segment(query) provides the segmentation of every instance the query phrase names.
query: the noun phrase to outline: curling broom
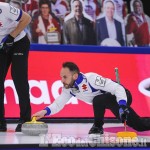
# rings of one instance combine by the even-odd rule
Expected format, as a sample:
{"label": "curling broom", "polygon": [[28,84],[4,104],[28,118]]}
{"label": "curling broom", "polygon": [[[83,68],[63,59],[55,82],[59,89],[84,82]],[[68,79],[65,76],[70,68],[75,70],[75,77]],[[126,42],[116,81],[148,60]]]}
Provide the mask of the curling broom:
{"label": "curling broom", "polygon": [[[124,126],[124,131],[120,132],[117,132],[117,137],[120,138],[132,138],[137,137],[137,134],[135,132],[131,132],[127,131],[127,128],[126,121],[125,119]],[[116,81],[120,84],[120,81],[118,68],[115,68]]]}

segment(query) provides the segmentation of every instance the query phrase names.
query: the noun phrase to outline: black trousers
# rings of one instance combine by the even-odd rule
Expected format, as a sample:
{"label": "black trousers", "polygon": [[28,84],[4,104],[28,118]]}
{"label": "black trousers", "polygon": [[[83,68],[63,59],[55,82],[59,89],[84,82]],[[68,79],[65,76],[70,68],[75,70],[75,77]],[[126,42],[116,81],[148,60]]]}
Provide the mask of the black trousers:
{"label": "black trousers", "polygon": [[[119,106],[116,100],[116,97],[113,95],[109,93],[104,94],[100,95],[99,95],[94,98],[93,101],[94,118],[94,122],[96,126],[101,127],[103,126],[104,122],[104,118],[105,110],[107,109],[111,110],[111,111],[120,121],[119,112]],[[144,119],[140,118],[140,117],[130,106],[132,102],[132,98],[131,94],[127,89],[126,92],[128,101],[127,102],[127,106],[130,112],[127,119],[127,125],[138,131],[145,131],[150,130],[150,119]]]}
{"label": "black trousers", "polygon": [[4,87],[4,83],[8,70],[11,64],[11,74],[17,93],[19,98],[20,114],[20,119],[24,121],[29,121],[31,118],[31,110],[29,94],[28,74],[28,58],[30,43],[30,42],[26,35],[25,37],[18,41],[14,43],[14,44],[10,51],[6,54],[0,54],[0,121],[5,121],[5,117],[4,100],[4,94],[5,90]]}

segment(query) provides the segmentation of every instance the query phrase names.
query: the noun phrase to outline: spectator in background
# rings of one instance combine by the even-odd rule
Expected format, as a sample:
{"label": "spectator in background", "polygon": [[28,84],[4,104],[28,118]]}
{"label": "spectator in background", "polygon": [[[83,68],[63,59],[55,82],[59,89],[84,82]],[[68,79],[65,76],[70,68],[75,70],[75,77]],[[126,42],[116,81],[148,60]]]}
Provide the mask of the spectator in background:
{"label": "spectator in background", "polygon": [[58,19],[59,17],[59,19],[61,23],[62,25],[63,23],[64,17],[69,13],[70,13],[69,7],[69,3],[65,0],[51,0],[51,7],[52,11],[55,15]]}
{"label": "spectator in background", "polygon": [[147,18],[150,19],[147,17],[146,16],[143,11],[143,5],[141,1],[139,0],[134,0],[132,4],[133,10],[134,11],[130,13],[127,19],[127,22],[126,29],[128,45],[131,46],[131,45],[134,46],[149,46],[150,42],[150,34],[148,25],[148,21]]}
{"label": "spectator in background", "polygon": [[[113,0],[113,1],[115,5],[115,12],[118,16],[122,18],[122,19],[125,18],[126,14],[127,16],[127,5],[126,1],[122,0]],[[102,0],[103,5],[104,3],[104,1],[106,0]]]}
{"label": "spectator in background", "polygon": [[91,16],[94,21],[95,21],[97,16],[99,16],[101,11],[100,4],[97,0],[83,0],[84,6],[84,11],[90,16]]}
{"label": "spectator in background", "polygon": [[38,13],[39,8],[38,5],[38,0],[21,0],[22,4],[22,9],[29,14],[32,18],[36,16]]}
{"label": "spectator in background", "polygon": [[64,23],[63,30],[64,44],[75,44],[88,45],[92,45],[96,44],[95,37],[94,27],[94,23],[88,19],[83,15],[83,9],[82,2],[79,0],[73,0],[72,5],[72,14],[73,16],[66,21]]}
{"label": "spectator in background", "polygon": [[[64,18],[64,22],[68,20],[73,17],[74,17],[74,5],[73,4],[74,0],[70,0],[70,9],[71,7],[70,11],[71,10],[69,14]],[[84,5],[84,0],[80,0],[82,4],[83,9],[82,13],[84,17],[94,22],[94,20],[90,15],[85,12]]]}
{"label": "spectator in background", "polygon": [[[104,3],[104,16],[100,17],[97,21],[96,19],[96,27],[97,41],[97,45],[101,45],[104,40],[109,38],[110,41],[113,40],[117,41],[118,45],[116,45],[117,47],[120,43],[121,46],[124,46],[125,44],[123,34],[122,26],[121,22],[120,22],[114,18],[115,9],[115,5],[113,1],[111,0],[106,0]],[[108,44],[110,47],[109,43]]]}
{"label": "spectator in background", "polygon": [[[38,12],[38,4],[37,0],[32,0],[32,2],[31,4],[31,0],[5,0],[5,1],[18,8],[21,9],[26,12],[31,16],[32,20],[37,16]],[[32,37],[31,32],[32,34],[31,27],[32,21],[31,22],[25,29],[25,33],[26,32],[28,37],[30,41],[32,41]]]}
{"label": "spectator in background", "polygon": [[32,19],[31,23],[27,26],[26,31],[28,36],[30,40],[31,42],[32,40],[32,34],[31,36],[32,30],[32,24],[34,19],[38,14],[39,7],[38,4],[38,0],[21,0],[22,4],[22,9],[30,15]]}
{"label": "spectator in background", "polygon": [[126,14],[127,16],[127,3],[123,0],[114,0],[116,8],[116,12],[118,16],[119,15],[122,19],[125,18]]}
{"label": "spectator in background", "polygon": [[40,0],[39,5],[40,13],[38,17],[34,20],[33,25],[33,29],[32,27],[33,33],[33,39],[35,43],[48,44],[48,43],[53,44],[59,44],[61,39],[60,38],[61,31],[60,29],[60,25],[54,17],[52,16],[51,9],[50,5],[49,0]]}

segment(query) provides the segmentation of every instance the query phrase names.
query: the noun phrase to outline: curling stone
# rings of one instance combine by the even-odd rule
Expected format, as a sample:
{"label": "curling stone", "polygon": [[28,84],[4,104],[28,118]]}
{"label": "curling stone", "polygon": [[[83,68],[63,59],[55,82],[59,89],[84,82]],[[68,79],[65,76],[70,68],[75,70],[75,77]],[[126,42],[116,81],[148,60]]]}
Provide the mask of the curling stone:
{"label": "curling stone", "polygon": [[127,129],[126,120],[124,123],[124,130],[126,131],[118,132],[117,133],[117,137],[120,138],[133,138],[137,137],[137,134],[134,132],[127,131],[126,127]]}
{"label": "curling stone", "polygon": [[47,134],[48,130],[48,125],[46,123],[42,122],[36,121],[36,117],[34,117],[33,116],[32,121],[28,122],[26,122],[23,124],[22,125],[22,133],[26,134],[27,135],[33,136],[37,136],[41,134]]}
{"label": "curling stone", "polygon": [[133,138],[137,137],[137,134],[134,132],[124,131],[122,132],[118,132],[117,135],[118,138]]}

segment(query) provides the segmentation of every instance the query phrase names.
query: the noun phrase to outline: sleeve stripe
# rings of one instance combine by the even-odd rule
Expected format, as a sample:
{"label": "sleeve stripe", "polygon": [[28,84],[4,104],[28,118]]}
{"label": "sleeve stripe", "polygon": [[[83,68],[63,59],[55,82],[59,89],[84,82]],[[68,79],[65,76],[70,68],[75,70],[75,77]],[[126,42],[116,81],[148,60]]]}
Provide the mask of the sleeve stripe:
{"label": "sleeve stripe", "polygon": [[49,107],[47,107],[43,110],[46,110],[48,112],[44,115],[47,116],[51,114],[51,111]]}
{"label": "sleeve stripe", "polygon": [[21,19],[22,15],[22,10],[20,10],[20,14],[17,20],[15,21],[19,21]]}
{"label": "sleeve stripe", "polygon": [[124,99],[120,100],[119,99],[119,103],[118,101],[119,105],[125,105],[125,107],[127,103],[126,100],[122,100]]}

